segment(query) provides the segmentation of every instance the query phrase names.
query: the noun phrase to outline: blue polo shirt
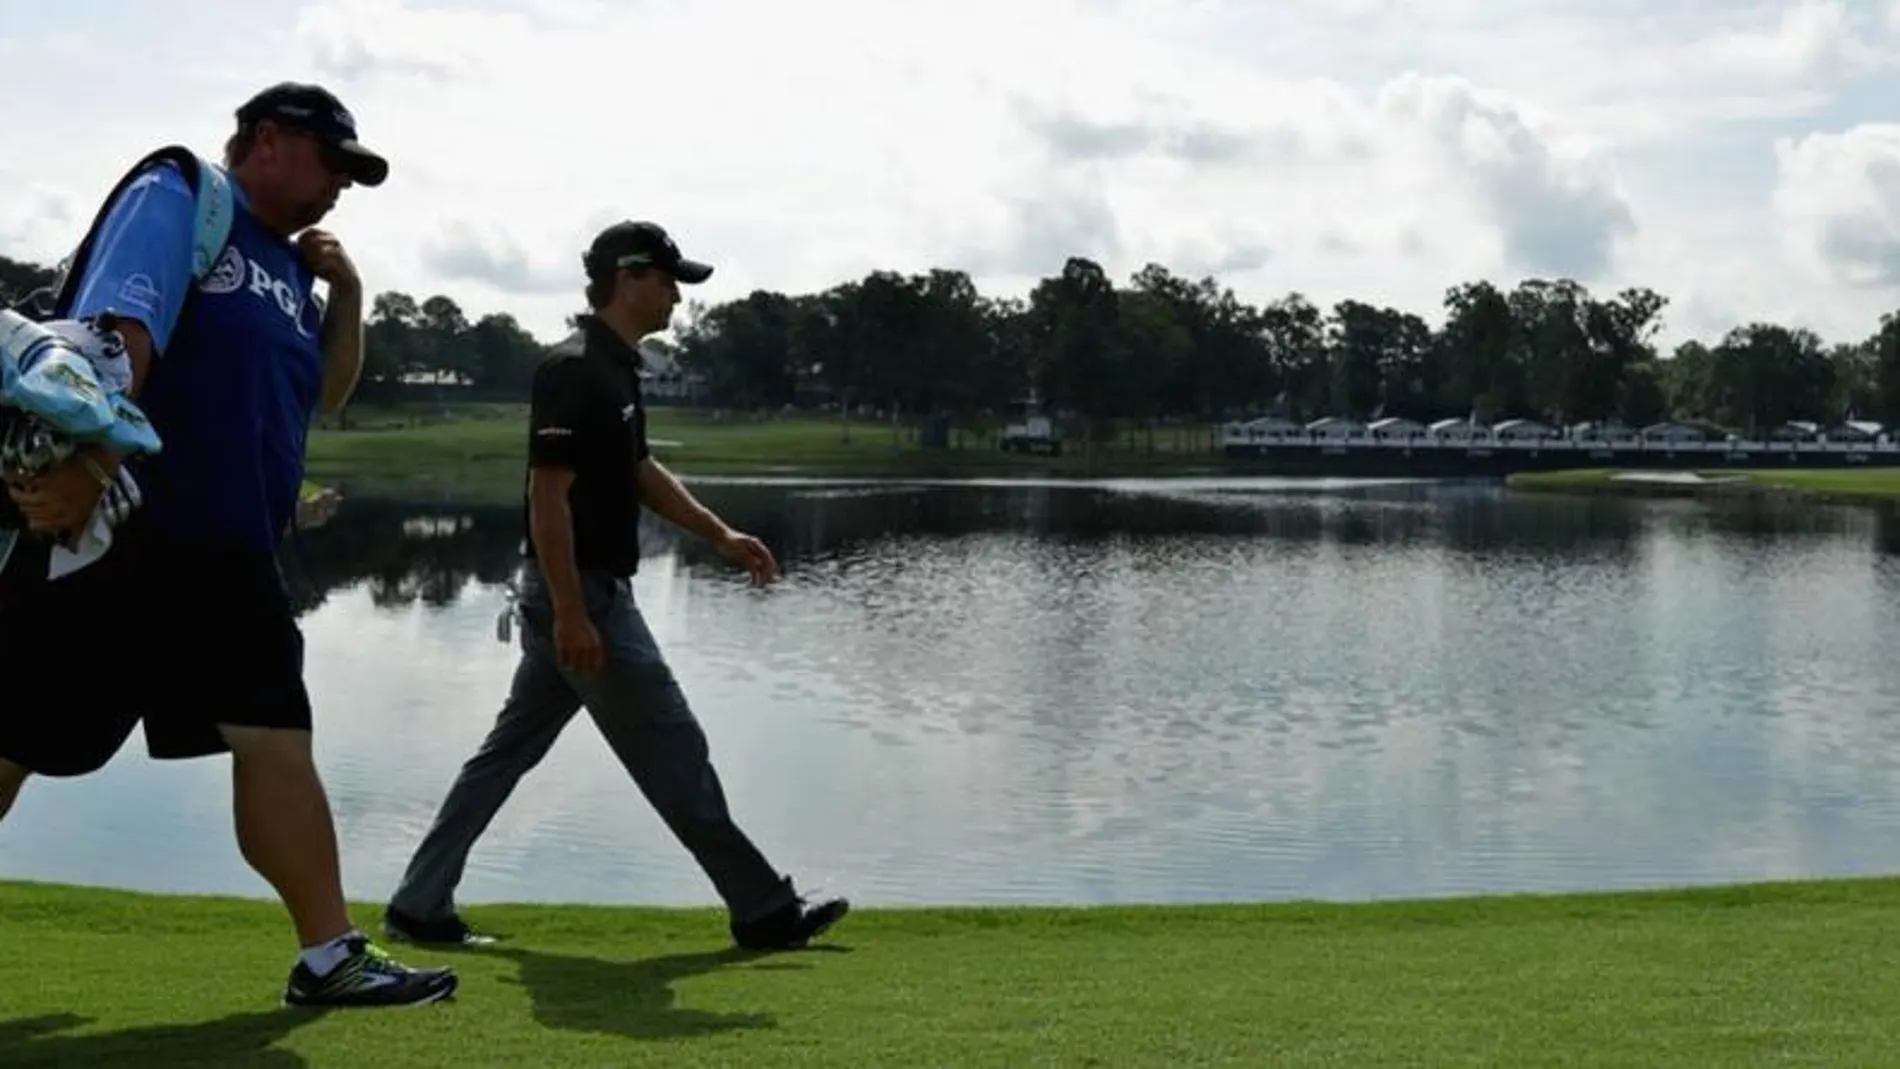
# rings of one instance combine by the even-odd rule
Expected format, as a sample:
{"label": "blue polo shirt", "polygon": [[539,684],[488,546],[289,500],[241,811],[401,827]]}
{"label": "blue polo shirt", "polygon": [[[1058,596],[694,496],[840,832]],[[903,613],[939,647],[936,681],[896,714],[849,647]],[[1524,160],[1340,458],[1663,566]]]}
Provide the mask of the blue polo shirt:
{"label": "blue polo shirt", "polygon": [[162,451],[131,467],[146,495],[145,517],[155,534],[170,540],[217,548],[274,551],[294,517],[303,476],[308,426],[320,397],[323,366],[318,334],[323,309],[313,293],[314,277],[291,242],[268,231],[250,211],[242,190],[233,183],[236,205],[229,241],[212,271],[193,289],[190,266],[195,215],[192,193],[179,170],[166,162],[129,184],[104,220],[69,314],[77,319],[103,313],[141,321],[152,336],[155,351],[145,384],[136,398],[162,440]]}

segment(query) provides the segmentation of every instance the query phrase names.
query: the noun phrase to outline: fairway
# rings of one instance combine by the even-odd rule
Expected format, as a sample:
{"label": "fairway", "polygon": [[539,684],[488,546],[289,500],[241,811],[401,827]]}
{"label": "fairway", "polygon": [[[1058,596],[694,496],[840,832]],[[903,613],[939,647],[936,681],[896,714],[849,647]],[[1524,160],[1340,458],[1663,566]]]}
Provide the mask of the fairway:
{"label": "fairway", "polygon": [[[1206,435],[1155,434],[1151,450],[1146,434],[1129,434],[1088,456],[1076,446],[1067,455],[1051,457],[1002,452],[988,436],[952,433],[944,448],[928,448],[886,424],[854,422],[847,431],[837,420],[809,417],[719,419],[704,411],[656,408],[649,413],[649,435],[655,455],[679,473],[708,475],[911,476],[1198,474],[1239,469],[1207,446]],[[510,500],[520,493],[527,439],[526,412],[520,405],[446,407],[433,417],[423,408],[367,413],[348,431],[318,429],[310,435],[308,476],[356,496],[451,495],[462,498]]]}
{"label": "fairway", "polygon": [[755,957],[726,950],[720,916],[709,911],[560,907],[472,907],[471,918],[508,936],[499,948],[441,953],[394,949],[415,963],[453,959],[465,975],[459,999],[438,1006],[317,1016],[275,1008],[289,956],[287,928],[275,904],[0,883],[9,954],[0,959],[0,1064],[241,1067],[709,1066],[1147,1066],[1706,1066],[1881,1064],[1891,1057],[1900,880],[1862,880],[1641,894],[1463,899],[1389,904],[1027,910],[859,911],[810,951]]}
{"label": "fairway", "polygon": [[[1875,502],[1900,498],[1900,466],[1885,467],[1810,469],[1683,469],[1679,471],[1596,469],[1516,473],[1507,478],[1509,488],[1529,492],[1570,493],[1656,497],[1746,497],[1797,498],[1823,503]],[[1700,476],[1700,480],[1669,481],[1686,476]]]}

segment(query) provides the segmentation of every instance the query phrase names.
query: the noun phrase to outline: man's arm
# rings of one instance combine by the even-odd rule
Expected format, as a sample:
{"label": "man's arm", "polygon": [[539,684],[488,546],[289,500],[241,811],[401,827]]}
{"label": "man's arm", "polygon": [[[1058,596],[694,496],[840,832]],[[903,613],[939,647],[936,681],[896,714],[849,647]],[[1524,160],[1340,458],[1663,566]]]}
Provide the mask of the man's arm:
{"label": "man's arm", "polygon": [[672,473],[649,454],[640,461],[637,471],[637,482],[645,505],[662,518],[703,539],[716,542],[733,534],[732,529],[716,514],[696,499]]}
{"label": "man's arm", "polygon": [[354,264],[334,235],[312,227],[298,236],[298,250],[315,277],[328,285],[328,303],[318,302],[322,310],[319,335],[323,369],[318,410],[321,415],[334,415],[346,405],[359,379],[364,355],[363,297],[361,280]]}
{"label": "man's arm", "polygon": [[[196,225],[195,198],[183,175],[170,164],[160,164],[132,182],[109,210],[95,239],[91,259],[79,281],[69,315],[77,320],[96,316],[122,335],[133,374],[128,393],[136,398],[146,381],[152,361],[167,347],[192,281],[191,260]],[[82,451],[108,473],[115,471],[121,459],[103,446],[94,446]]]}
{"label": "man's arm", "polygon": [[715,544],[721,553],[741,564],[759,586],[771,582],[778,573],[776,561],[768,548],[758,539],[735,530],[691,494],[670,471],[642,448],[636,479],[643,504],[668,521]]}
{"label": "man's arm", "polygon": [[585,611],[574,549],[572,516],[567,494],[574,478],[573,468],[534,463],[529,471],[529,520],[538,562],[546,582],[556,616]]}
{"label": "man's arm", "polygon": [[531,402],[529,456],[529,523],[537,558],[557,616],[585,611],[574,547],[572,516],[568,493],[574,479],[589,394],[586,369],[578,359],[558,357],[544,362],[535,373]]}
{"label": "man's arm", "polygon": [[319,333],[324,368],[321,388],[320,411],[324,416],[334,415],[345,407],[359,381],[364,354],[363,298],[361,284],[331,283]]}

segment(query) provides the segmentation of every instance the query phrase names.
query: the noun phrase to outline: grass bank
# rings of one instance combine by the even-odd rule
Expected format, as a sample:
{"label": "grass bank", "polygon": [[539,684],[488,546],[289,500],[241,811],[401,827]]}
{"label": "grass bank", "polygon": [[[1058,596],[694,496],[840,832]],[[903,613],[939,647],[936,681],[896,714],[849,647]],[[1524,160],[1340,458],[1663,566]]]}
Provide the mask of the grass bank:
{"label": "grass bank", "polygon": [[1821,503],[1869,503],[1900,500],[1900,467],[1783,470],[1769,469],[1695,469],[1672,472],[1641,470],[1593,469],[1515,474],[1507,478],[1507,487],[1528,492],[1658,497],[1786,499],[1810,500]]}
{"label": "grass bank", "polygon": [[[649,413],[649,435],[656,455],[682,474],[949,477],[953,476],[1206,474],[1234,470],[1225,458],[1204,449],[1191,449],[1171,432],[1158,433],[1151,452],[1145,438],[1125,440],[1091,458],[1074,451],[1058,458],[1004,453],[987,440],[970,436],[949,448],[926,448],[880,424],[854,423],[847,434],[836,419],[734,417],[720,421],[703,412],[658,408]],[[309,449],[309,478],[356,495],[451,495],[473,499],[512,500],[520,491],[526,443],[526,411],[520,405],[489,405],[429,411],[421,408],[356,414],[349,430],[320,429],[312,433]]]}
{"label": "grass bank", "polygon": [[297,1066],[675,1066],[1135,1066],[1619,1066],[1861,1065],[1892,1061],[1900,880],[1880,879],[1564,897],[1478,898],[1406,903],[1050,910],[863,911],[838,928],[823,949],[754,959],[723,950],[720,920],[713,912],[589,907],[492,907],[471,912],[509,938],[502,948],[415,957],[455,959],[466,979],[458,1001],[418,1010],[310,1016],[274,1007],[287,957],[283,919],[273,903],[0,883],[8,955],[0,956],[0,1065]]}

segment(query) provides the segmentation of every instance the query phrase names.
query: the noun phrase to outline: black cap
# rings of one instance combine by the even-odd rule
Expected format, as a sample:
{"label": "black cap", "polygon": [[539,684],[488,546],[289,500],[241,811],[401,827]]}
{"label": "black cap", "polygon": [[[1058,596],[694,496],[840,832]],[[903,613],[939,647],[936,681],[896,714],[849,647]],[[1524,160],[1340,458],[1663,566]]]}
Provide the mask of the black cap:
{"label": "black cap", "polygon": [[650,266],[665,270],[681,283],[696,284],[706,281],[714,271],[710,265],[684,258],[677,245],[662,227],[652,222],[623,221],[609,226],[598,234],[583,257],[583,263],[589,278],[597,278],[620,268]]}
{"label": "black cap", "polygon": [[240,126],[245,128],[265,119],[308,132],[342,155],[347,162],[349,176],[356,184],[371,187],[381,185],[388,175],[389,165],[386,159],[368,149],[358,141],[355,119],[334,95],[320,86],[304,83],[282,82],[261,91],[237,110],[236,117]]}

